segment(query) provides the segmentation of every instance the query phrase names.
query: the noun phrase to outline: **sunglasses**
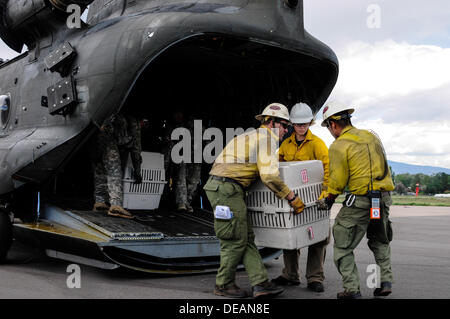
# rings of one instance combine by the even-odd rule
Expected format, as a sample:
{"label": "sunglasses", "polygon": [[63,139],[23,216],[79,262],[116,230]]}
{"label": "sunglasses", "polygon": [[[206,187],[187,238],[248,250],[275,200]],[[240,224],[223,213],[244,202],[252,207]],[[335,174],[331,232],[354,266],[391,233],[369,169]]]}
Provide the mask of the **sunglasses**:
{"label": "sunglasses", "polygon": [[285,129],[289,129],[289,128],[291,125],[289,123],[278,121],[275,122],[278,123]]}

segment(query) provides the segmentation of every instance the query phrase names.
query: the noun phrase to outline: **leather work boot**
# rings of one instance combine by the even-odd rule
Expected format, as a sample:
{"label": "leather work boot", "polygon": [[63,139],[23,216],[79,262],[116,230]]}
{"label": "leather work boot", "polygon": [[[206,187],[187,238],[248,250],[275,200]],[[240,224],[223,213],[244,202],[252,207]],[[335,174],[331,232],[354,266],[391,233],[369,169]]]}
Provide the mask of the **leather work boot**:
{"label": "leather work boot", "polygon": [[361,298],[361,294],[358,290],[357,292],[352,292],[344,291],[337,294],[337,299],[357,299]]}
{"label": "leather work boot", "polygon": [[227,285],[220,286],[216,285],[215,287],[214,292],[215,295],[227,297],[232,298],[245,298],[247,295],[245,291],[234,284],[231,284]]}
{"label": "leather work boot", "polygon": [[307,284],[307,288],[312,291],[315,292],[321,293],[324,292],[324,287],[322,283],[320,282],[312,282]]}
{"label": "leather work boot", "polygon": [[96,212],[100,212],[104,211],[102,212],[108,211],[110,207],[106,204],[104,203],[96,202],[93,207],[92,211]]}
{"label": "leather work boot", "polygon": [[271,280],[272,282],[273,283],[280,286],[296,286],[300,285],[300,281],[298,280],[291,280],[284,277],[280,275],[280,276]]}
{"label": "leather work boot", "polygon": [[112,205],[109,210],[108,213],[108,215],[112,216],[125,218],[129,219],[133,219],[134,217],[131,213],[124,209],[123,207],[115,205]]}
{"label": "leather work boot", "polygon": [[260,284],[256,285],[252,287],[253,291],[253,296],[255,299],[260,298],[271,298],[283,292],[284,290],[285,289],[279,287],[273,283],[268,280]]}
{"label": "leather work boot", "polygon": [[382,282],[380,288],[376,288],[374,291],[374,295],[375,297],[382,296],[387,296],[392,293],[392,286],[391,282]]}

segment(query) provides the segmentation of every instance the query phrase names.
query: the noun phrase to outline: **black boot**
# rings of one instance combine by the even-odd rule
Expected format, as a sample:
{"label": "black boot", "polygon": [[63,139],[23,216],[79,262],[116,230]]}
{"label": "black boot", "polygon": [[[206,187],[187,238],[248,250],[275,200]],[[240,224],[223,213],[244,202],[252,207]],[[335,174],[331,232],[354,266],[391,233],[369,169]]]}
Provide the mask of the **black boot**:
{"label": "black boot", "polygon": [[321,293],[324,292],[324,287],[322,283],[320,282],[312,282],[307,284],[307,288],[312,291],[315,292]]}
{"label": "black boot", "polygon": [[391,282],[382,282],[380,288],[376,288],[374,291],[374,295],[375,297],[382,296],[387,296],[392,293],[392,286]]}
{"label": "black boot", "polygon": [[220,296],[222,296],[232,298],[246,298],[247,296],[246,292],[234,284],[229,284],[231,285],[221,286],[216,285],[214,290],[214,294]]}
{"label": "black boot", "polygon": [[296,286],[300,285],[300,281],[298,280],[293,280],[287,279],[284,277],[280,275],[279,277],[272,279],[272,283],[277,284],[275,285],[286,286]]}
{"label": "black boot", "polygon": [[275,296],[283,292],[284,290],[273,283],[266,280],[266,281],[260,284],[253,286],[253,297],[256,298],[270,298]]}
{"label": "black boot", "polygon": [[344,291],[337,294],[337,299],[357,299],[361,298],[361,294],[358,290],[357,292],[352,292]]}

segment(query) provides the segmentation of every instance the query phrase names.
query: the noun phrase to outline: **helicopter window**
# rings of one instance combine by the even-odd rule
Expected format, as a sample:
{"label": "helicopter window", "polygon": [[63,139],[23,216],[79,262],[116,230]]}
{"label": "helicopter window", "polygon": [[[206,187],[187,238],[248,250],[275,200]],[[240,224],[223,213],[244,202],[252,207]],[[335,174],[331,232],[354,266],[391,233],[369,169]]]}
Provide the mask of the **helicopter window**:
{"label": "helicopter window", "polygon": [[8,122],[10,113],[10,96],[8,95],[0,95],[0,103],[1,123],[1,127],[3,130],[6,126]]}

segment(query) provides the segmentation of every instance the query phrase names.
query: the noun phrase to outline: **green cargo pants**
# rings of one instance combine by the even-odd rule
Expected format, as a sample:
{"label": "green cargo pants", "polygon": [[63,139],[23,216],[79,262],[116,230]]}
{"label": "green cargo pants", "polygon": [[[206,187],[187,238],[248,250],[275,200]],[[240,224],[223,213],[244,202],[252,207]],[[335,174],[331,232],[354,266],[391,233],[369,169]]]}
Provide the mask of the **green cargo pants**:
{"label": "green cargo pants", "polygon": [[389,244],[392,239],[392,227],[389,219],[389,207],[392,202],[389,194],[384,194],[380,204],[383,217],[379,220],[370,220],[370,199],[365,196],[357,196],[354,204],[350,207],[343,206],[337,216],[333,227],[334,245],[334,262],[338,270],[342,277],[344,289],[349,292],[355,292],[360,291],[360,285],[357,267],[355,263],[353,250],[356,248],[367,232],[368,245],[374,255],[376,264],[380,267],[381,274],[380,275],[381,282],[393,282],[390,258],[390,248]]}
{"label": "green cargo pants", "polygon": [[255,237],[251,226],[247,220],[247,208],[244,200],[245,194],[242,188],[235,183],[217,180],[210,178],[203,188],[214,211],[217,205],[228,206],[235,216],[230,220],[226,220],[214,219],[214,225],[215,231],[220,243],[220,265],[216,279],[216,285],[225,285],[234,284],[236,269],[241,261],[244,265],[250,280],[250,284],[254,286],[268,280],[268,275],[257,248],[254,242]]}

